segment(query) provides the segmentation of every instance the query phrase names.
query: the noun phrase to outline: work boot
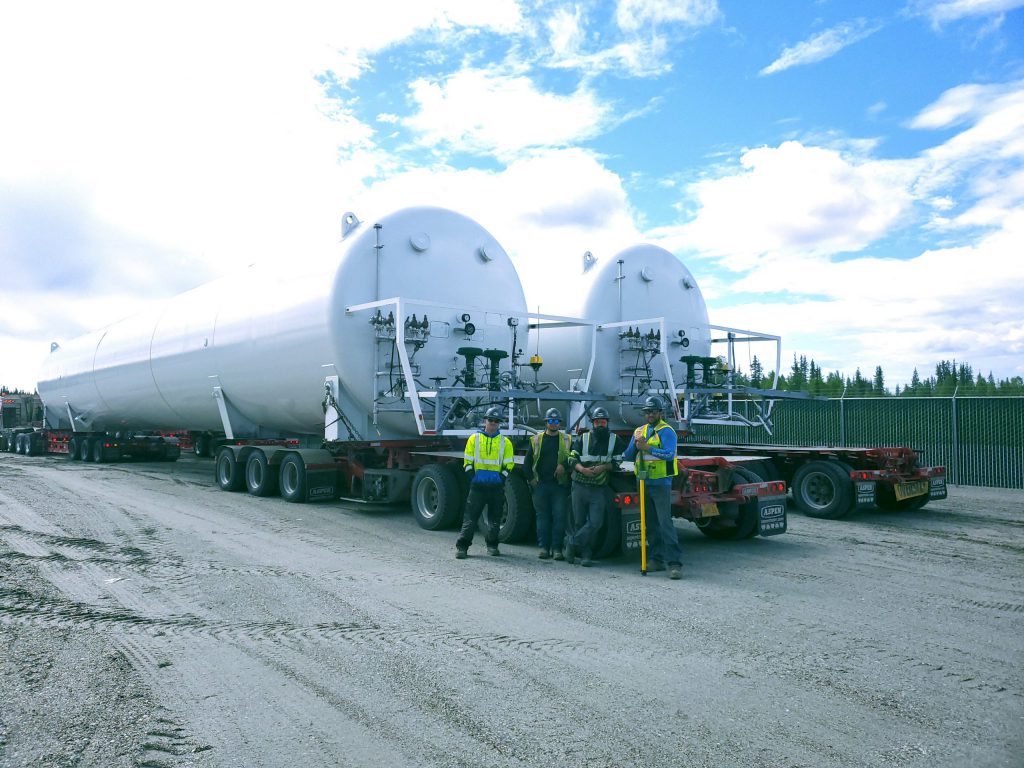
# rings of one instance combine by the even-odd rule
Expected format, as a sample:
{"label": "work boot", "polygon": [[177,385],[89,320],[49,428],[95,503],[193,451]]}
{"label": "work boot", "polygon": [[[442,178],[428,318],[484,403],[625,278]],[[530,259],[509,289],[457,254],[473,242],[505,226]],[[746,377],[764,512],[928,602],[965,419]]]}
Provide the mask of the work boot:
{"label": "work boot", "polygon": [[564,556],[562,551],[555,551],[553,554],[553,559],[556,561],[561,561],[565,560],[565,556]]}
{"label": "work boot", "polygon": [[575,563],[575,546],[571,545],[567,545],[564,551],[564,560],[570,565]]}
{"label": "work boot", "polygon": [[551,558],[551,553],[547,550],[541,548],[538,554],[538,558],[544,560]]}
{"label": "work boot", "polygon": [[468,553],[466,549],[457,548],[456,555],[455,554],[456,559],[467,559]]}
{"label": "work boot", "polygon": [[488,546],[487,549],[488,554],[492,556],[499,556],[500,552],[497,546]]}
{"label": "work boot", "polygon": [[669,571],[669,578],[673,580],[677,580],[681,578],[681,565],[674,565]]}
{"label": "work boot", "polygon": [[593,564],[592,556],[592,552],[585,549],[582,554],[580,561],[580,565],[584,567],[591,567]]}
{"label": "work boot", "polygon": [[647,563],[647,571],[652,572],[665,571],[666,569],[664,562],[654,560]]}

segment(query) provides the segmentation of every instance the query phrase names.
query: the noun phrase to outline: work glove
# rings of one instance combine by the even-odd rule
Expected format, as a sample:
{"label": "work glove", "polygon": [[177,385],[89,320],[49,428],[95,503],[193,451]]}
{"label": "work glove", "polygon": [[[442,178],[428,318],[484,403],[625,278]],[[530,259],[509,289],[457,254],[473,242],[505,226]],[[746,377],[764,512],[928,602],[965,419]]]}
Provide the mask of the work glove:
{"label": "work glove", "polygon": [[473,481],[475,474],[475,469],[470,465],[465,466],[465,475],[469,482]]}

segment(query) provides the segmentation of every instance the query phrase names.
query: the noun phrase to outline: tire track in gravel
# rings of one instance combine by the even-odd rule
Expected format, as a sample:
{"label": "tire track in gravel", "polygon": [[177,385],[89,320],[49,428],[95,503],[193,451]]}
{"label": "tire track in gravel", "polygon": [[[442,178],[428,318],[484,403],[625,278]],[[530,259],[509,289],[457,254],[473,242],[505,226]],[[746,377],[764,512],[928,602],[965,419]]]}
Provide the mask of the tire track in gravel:
{"label": "tire track in gravel", "polygon": [[37,595],[17,587],[0,586],[0,620],[22,622],[59,629],[82,630],[109,630],[153,636],[158,632],[192,636],[204,636],[220,640],[288,640],[341,642],[390,650],[407,648],[442,647],[457,651],[469,649],[499,657],[507,650],[553,656],[594,648],[591,644],[581,640],[517,637],[500,633],[463,633],[450,630],[438,631],[407,630],[397,626],[362,625],[327,622],[299,625],[286,621],[221,621],[208,619],[195,615],[149,616],[125,609],[107,609],[63,598]]}

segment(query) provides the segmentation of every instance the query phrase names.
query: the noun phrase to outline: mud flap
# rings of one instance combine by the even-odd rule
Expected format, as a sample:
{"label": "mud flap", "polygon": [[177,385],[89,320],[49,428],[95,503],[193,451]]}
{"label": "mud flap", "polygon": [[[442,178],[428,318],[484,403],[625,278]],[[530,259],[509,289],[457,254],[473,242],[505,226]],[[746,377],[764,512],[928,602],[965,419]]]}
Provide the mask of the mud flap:
{"label": "mud flap", "polygon": [[929,491],[929,500],[938,500],[947,498],[947,489],[945,476],[934,476],[930,478]]}
{"label": "mud flap", "polygon": [[338,498],[340,491],[339,473],[336,465],[319,466],[315,465],[306,465],[306,501],[332,500]]}
{"label": "mud flap", "polygon": [[854,492],[855,496],[853,509],[855,510],[874,507],[876,500],[876,484],[872,481],[854,481]]}
{"label": "mud flap", "polygon": [[758,497],[758,535],[765,536],[778,535],[786,532],[787,528],[786,497]]}

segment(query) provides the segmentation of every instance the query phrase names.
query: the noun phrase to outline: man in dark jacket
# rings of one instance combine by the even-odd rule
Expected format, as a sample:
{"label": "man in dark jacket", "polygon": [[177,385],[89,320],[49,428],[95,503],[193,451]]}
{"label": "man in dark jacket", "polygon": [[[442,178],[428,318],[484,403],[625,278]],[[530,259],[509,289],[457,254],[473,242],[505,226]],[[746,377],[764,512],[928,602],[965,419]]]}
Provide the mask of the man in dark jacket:
{"label": "man in dark jacket", "polygon": [[617,467],[617,453],[619,448],[616,435],[608,429],[608,412],[602,407],[596,407],[591,414],[592,429],[574,440],[569,457],[569,465],[572,471],[572,500],[573,530],[565,559],[572,563],[578,554],[582,566],[591,566],[597,536],[605,524],[609,498],[608,482],[610,474]]}
{"label": "man in dark jacket", "polygon": [[533,489],[533,503],[536,515],[536,524],[540,559],[563,560],[563,541],[565,536],[566,510],[569,485],[568,460],[571,440],[568,434],[560,430],[561,416],[557,409],[551,407],[545,415],[546,425],[545,431],[531,436],[524,464],[524,472]]}

